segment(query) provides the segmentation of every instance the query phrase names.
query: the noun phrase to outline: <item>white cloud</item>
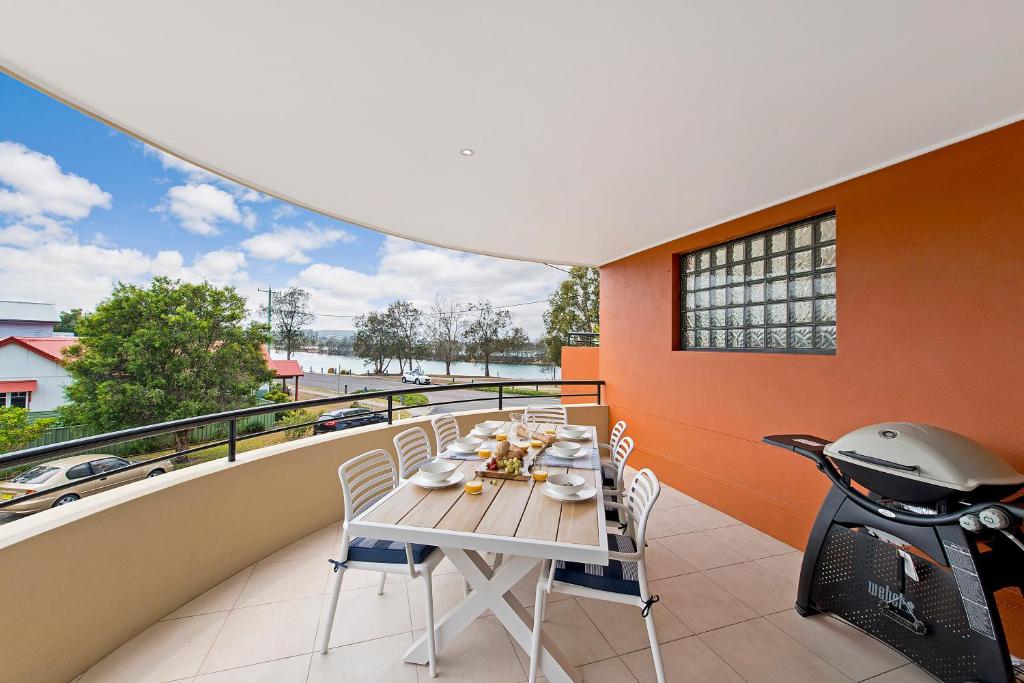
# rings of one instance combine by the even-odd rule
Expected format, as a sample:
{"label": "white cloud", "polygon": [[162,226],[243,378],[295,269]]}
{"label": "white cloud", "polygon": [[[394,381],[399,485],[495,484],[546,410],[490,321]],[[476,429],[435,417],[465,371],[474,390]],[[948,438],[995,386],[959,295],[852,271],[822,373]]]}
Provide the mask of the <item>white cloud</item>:
{"label": "white cloud", "polygon": [[344,230],[333,228],[324,228],[308,223],[305,227],[276,226],[273,230],[256,235],[242,242],[241,246],[253,257],[266,260],[283,260],[289,263],[303,264],[311,261],[305,252],[317,249],[328,247],[336,243],[349,243],[355,240],[354,236]]}
{"label": "white cloud", "polygon": [[223,222],[238,223],[242,222],[242,216],[232,195],[210,184],[189,184],[170,187],[157,210],[166,212],[177,218],[184,229],[197,234],[207,236],[219,234],[219,224]]}
{"label": "white cloud", "polygon": [[177,172],[184,175],[190,183],[215,183],[221,185],[223,189],[231,193],[238,201],[246,203],[259,203],[270,201],[271,197],[205,170],[189,162],[167,153],[144,143],[139,143],[145,156],[159,161],[163,169]]}
{"label": "white cloud", "polygon": [[111,207],[111,195],[95,184],[77,175],[63,172],[53,158],[35,151],[15,142],[3,141],[0,145],[0,184],[8,187],[0,187],[0,212],[24,217],[45,216],[77,220],[85,217],[96,207],[107,208]]}
{"label": "white cloud", "polygon": [[275,221],[279,221],[285,218],[290,217],[296,214],[296,209],[290,204],[279,202],[271,212],[272,219]]}
{"label": "white cloud", "polygon": [[[358,314],[381,308],[396,299],[408,299],[424,310],[428,309],[436,294],[444,294],[454,300],[469,303],[487,298],[495,305],[507,305],[547,299],[565,275],[542,264],[501,259],[428,246],[388,236],[380,252],[380,263],[375,273],[367,274],[340,266],[316,263],[302,270],[289,284],[305,287],[312,292],[315,312],[336,314]],[[542,316],[546,308],[545,303],[509,309],[531,337],[539,337],[543,332]],[[321,324],[325,327],[338,327],[337,319],[323,318]]]}
{"label": "white cloud", "polygon": [[241,210],[241,214],[242,218],[241,223],[247,230],[253,230],[257,227],[258,221],[258,217],[255,211],[248,207],[243,207]]}

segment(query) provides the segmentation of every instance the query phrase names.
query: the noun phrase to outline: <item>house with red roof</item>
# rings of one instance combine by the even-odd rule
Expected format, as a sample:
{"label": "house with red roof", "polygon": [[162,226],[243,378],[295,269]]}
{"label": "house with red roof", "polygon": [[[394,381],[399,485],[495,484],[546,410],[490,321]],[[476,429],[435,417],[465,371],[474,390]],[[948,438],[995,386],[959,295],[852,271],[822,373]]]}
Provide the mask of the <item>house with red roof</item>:
{"label": "house with red roof", "polygon": [[77,338],[70,336],[50,336],[42,337],[8,336],[0,339],[0,406],[14,406],[26,408],[33,412],[55,411],[64,401],[64,388],[72,380],[63,366],[62,351],[77,342]]}
{"label": "house with red roof", "polygon": [[287,379],[294,378],[294,384],[292,396],[296,399],[298,398],[299,378],[305,375],[298,361],[292,360],[278,360],[271,358],[268,346],[262,344],[262,352],[268,367],[273,373],[274,379],[281,379],[282,387],[287,388]]}

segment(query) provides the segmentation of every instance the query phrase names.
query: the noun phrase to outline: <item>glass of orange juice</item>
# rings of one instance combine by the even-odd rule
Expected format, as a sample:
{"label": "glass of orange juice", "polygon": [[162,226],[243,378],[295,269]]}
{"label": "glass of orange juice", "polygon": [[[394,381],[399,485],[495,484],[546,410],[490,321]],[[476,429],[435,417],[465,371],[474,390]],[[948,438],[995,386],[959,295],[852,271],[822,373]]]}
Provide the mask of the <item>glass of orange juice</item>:
{"label": "glass of orange juice", "polygon": [[543,446],[543,442],[537,439],[533,439],[530,443],[531,448],[540,448]]}
{"label": "glass of orange juice", "polygon": [[490,447],[481,447],[477,449],[478,456],[482,459],[489,459],[492,453]]}
{"label": "glass of orange juice", "polygon": [[544,432],[547,435],[551,435],[555,434],[556,430],[554,426],[552,426],[545,427]]}
{"label": "glass of orange juice", "polygon": [[495,435],[495,440],[500,443],[506,441],[508,437],[508,435],[504,433],[499,433]]}
{"label": "glass of orange juice", "polygon": [[545,482],[547,478],[548,474],[546,469],[535,468],[532,472],[532,478],[537,482]]}
{"label": "glass of orange juice", "polygon": [[478,494],[482,492],[483,482],[479,479],[472,479],[465,482],[464,489],[467,494],[474,495]]}

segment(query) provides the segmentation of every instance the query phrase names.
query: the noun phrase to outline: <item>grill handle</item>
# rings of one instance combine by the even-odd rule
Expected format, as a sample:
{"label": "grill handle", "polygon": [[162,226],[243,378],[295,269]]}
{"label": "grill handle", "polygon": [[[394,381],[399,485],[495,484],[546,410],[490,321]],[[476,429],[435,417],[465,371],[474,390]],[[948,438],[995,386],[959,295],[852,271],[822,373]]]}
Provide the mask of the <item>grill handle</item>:
{"label": "grill handle", "polygon": [[858,453],[857,451],[851,450],[841,450],[837,452],[842,455],[858,461],[890,469],[907,472],[918,472],[920,468],[916,465],[906,465]]}

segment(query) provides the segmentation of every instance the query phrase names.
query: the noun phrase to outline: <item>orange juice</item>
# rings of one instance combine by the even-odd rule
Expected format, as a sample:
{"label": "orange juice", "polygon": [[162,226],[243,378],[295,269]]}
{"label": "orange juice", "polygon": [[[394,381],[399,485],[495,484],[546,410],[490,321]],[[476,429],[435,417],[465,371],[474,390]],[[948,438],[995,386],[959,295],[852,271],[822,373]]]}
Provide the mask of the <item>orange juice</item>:
{"label": "orange juice", "polygon": [[478,456],[482,459],[489,459],[491,456],[491,449],[488,447],[482,447],[477,450]]}
{"label": "orange juice", "polygon": [[545,470],[541,469],[534,469],[532,472],[532,476],[535,482],[545,482],[549,473]]}
{"label": "orange juice", "polygon": [[544,445],[542,441],[535,439],[530,441],[530,447],[532,448],[540,448]]}
{"label": "orange juice", "polygon": [[544,430],[545,434],[549,435],[553,435],[556,431],[554,427],[546,427]]}
{"label": "orange juice", "polygon": [[483,482],[478,479],[471,479],[464,484],[464,489],[467,494],[474,495],[478,494],[482,492]]}
{"label": "orange juice", "polygon": [[501,433],[495,435],[495,439],[498,443],[506,441],[508,437],[507,438],[507,434]]}

